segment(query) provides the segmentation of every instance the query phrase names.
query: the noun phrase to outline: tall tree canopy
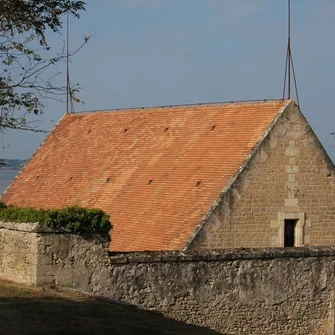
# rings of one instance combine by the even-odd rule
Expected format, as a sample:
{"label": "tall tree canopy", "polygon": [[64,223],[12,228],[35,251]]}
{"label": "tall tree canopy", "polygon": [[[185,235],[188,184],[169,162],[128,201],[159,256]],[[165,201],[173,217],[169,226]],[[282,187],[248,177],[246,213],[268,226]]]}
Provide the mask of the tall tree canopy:
{"label": "tall tree canopy", "polygon": [[62,20],[67,12],[79,19],[79,12],[85,9],[84,1],[68,0],[0,0],[0,128],[0,132],[7,128],[35,130],[27,122],[26,116],[30,113],[39,114],[43,111],[43,98],[60,96],[66,93],[67,88],[54,85],[54,76],[48,71],[51,67],[65,58],[64,50],[59,54],[48,57],[50,47],[46,39],[46,32],[50,30],[56,33],[62,26]]}

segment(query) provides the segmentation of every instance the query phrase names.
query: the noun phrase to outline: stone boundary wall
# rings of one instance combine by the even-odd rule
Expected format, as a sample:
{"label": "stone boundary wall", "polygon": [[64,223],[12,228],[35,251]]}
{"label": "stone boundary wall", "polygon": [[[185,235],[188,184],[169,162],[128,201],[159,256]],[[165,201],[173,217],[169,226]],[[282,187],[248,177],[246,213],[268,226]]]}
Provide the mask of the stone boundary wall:
{"label": "stone boundary wall", "polygon": [[282,248],[248,249],[205,251],[187,253],[177,252],[149,252],[118,255],[107,255],[108,243],[102,243],[92,237],[86,238],[62,232],[52,232],[36,226],[31,231],[20,224],[16,231],[14,225],[5,227],[0,223],[0,277],[33,285],[53,284],[75,288],[83,291],[137,305],[141,308],[158,311],[171,318],[213,329],[223,334],[312,334],[325,335],[334,334],[334,310],[333,303],[335,266],[335,247],[323,247],[286,249]]}
{"label": "stone boundary wall", "polygon": [[0,279],[10,280],[19,283],[31,285],[35,285],[36,281],[37,254],[36,231],[39,227],[38,224],[30,224],[20,223],[22,224],[0,222]]}

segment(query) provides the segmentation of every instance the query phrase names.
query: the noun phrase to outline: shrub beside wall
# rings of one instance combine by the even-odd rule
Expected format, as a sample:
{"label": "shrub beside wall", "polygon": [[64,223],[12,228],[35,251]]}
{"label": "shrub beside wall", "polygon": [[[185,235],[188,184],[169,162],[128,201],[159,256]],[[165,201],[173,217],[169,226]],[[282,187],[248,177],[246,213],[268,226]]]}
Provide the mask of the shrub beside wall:
{"label": "shrub beside wall", "polygon": [[67,207],[59,209],[37,209],[28,207],[24,208],[0,203],[0,220],[5,222],[30,223],[38,223],[43,226],[55,229],[65,229],[76,234],[97,234],[106,238],[110,237],[108,233],[111,228],[111,224],[109,220],[109,216],[103,211],[99,209],[90,209],[77,206]]}

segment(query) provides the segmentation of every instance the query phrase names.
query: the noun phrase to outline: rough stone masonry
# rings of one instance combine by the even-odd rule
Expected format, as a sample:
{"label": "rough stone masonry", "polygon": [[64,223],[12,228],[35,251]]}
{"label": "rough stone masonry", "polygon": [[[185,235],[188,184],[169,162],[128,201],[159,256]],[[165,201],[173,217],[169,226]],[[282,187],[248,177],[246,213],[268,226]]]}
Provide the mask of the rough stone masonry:
{"label": "rough stone masonry", "polygon": [[107,255],[107,245],[91,237],[86,238],[62,232],[53,232],[38,225],[22,224],[0,223],[0,278],[37,286],[47,284],[65,285],[87,292],[136,305],[144,309],[159,311],[168,317],[189,323],[211,328],[225,334],[312,334],[325,335],[333,334],[334,326],[334,310],[333,303],[334,281],[335,247],[243,249],[213,251],[140,253],[119,255]]}

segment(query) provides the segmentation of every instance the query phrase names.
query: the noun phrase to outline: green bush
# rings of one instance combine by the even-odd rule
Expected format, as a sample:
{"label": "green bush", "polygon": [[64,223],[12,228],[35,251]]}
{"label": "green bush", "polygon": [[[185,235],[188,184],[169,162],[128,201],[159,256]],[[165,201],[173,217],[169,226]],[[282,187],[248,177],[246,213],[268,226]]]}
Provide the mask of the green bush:
{"label": "green bush", "polygon": [[105,237],[109,237],[108,233],[111,228],[111,224],[109,220],[109,216],[103,211],[99,209],[88,209],[77,206],[61,208],[62,209],[45,209],[23,208],[10,205],[8,207],[5,203],[0,203],[0,220],[7,222],[20,222],[33,223],[37,222],[44,226],[57,229],[58,228],[64,228],[76,234],[90,234],[94,233]]}

